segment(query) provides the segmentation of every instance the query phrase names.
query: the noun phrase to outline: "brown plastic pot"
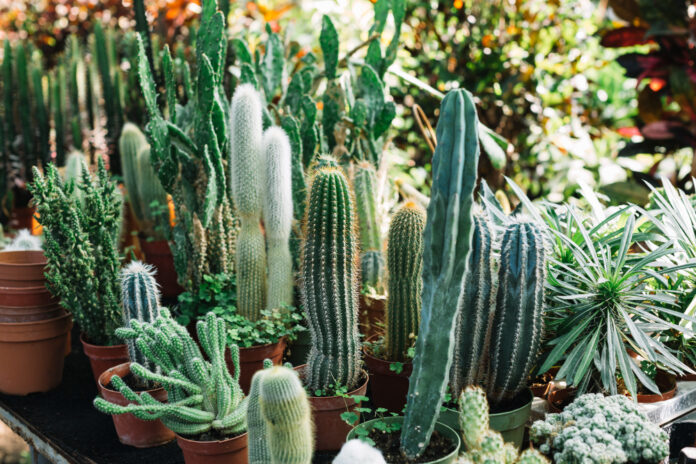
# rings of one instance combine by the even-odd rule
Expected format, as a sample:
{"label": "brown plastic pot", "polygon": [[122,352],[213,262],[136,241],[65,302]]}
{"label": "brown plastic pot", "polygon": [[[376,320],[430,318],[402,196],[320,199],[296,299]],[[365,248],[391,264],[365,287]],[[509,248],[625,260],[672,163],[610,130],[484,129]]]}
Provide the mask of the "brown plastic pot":
{"label": "brown plastic pot", "polygon": [[177,442],[183,453],[185,464],[248,464],[248,435],[245,433],[241,435],[220,441],[197,441],[187,439],[177,434]]}
{"label": "brown plastic pot", "polygon": [[65,348],[72,318],[71,314],[65,312],[58,317],[41,321],[18,323],[0,323],[0,392],[8,394],[21,395],[37,392],[46,392],[58,386],[62,380]]}
{"label": "brown plastic pot", "polygon": [[44,274],[47,261],[43,251],[2,251],[0,254],[0,287],[37,287],[44,286],[46,279]]}
{"label": "brown plastic pot", "polygon": [[81,334],[80,339],[85,354],[89,359],[95,382],[98,383],[100,375],[108,369],[115,366],[125,363],[129,361],[127,346],[123,344],[111,346],[105,346],[93,345],[85,341],[84,334]]}
{"label": "brown plastic pot", "polygon": [[660,389],[661,393],[659,394],[650,393],[646,394],[637,394],[637,399],[638,403],[653,403],[667,400],[674,397],[677,389],[676,376],[667,372],[658,369],[655,381]]}
{"label": "brown plastic pot", "polygon": [[[239,349],[240,355],[240,376],[239,383],[245,394],[249,393],[252,378],[255,373],[263,368],[263,363],[265,359],[270,359],[274,365],[280,365],[282,360],[287,343],[284,336],[278,342],[269,344],[249,347]],[[229,351],[226,351],[225,356],[226,363],[230,372],[234,372],[234,368]]]}
{"label": "brown plastic pot", "polygon": [[547,399],[550,413],[560,413],[568,405],[573,402],[577,394],[577,389],[573,388],[564,388],[560,389],[552,390],[548,393]]}
{"label": "brown plastic pot", "polygon": [[363,349],[365,364],[370,377],[371,393],[371,400],[375,408],[383,407],[392,412],[401,413],[406,404],[409,384],[409,380],[412,370],[412,362],[402,362],[403,367],[402,371],[398,374],[390,369],[390,366],[393,362],[383,360],[372,355],[366,347]]}
{"label": "brown plastic pot", "polygon": [[[125,414],[112,415],[113,422],[120,442],[127,445],[139,448],[147,448],[161,445],[170,442],[175,438],[175,434],[159,420],[147,421],[139,419],[129,413]],[[101,396],[111,403],[123,406],[134,403],[128,400],[119,392],[108,388],[109,383],[114,375],[123,378],[130,374],[130,361],[108,369],[101,374],[98,380],[98,384]],[[167,402],[167,391],[162,387],[145,391],[159,402]]]}
{"label": "brown plastic pot", "polygon": [[13,208],[11,214],[10,225],[12,228],[17,230],[22,229],[27,229],[32,230],[33,223],[33,219],[35,212],[35,207],[26,207],[24,208]]}
{"label": "brown plastic pot", "polygon": [[360,294],[359,303],[359,310],[360,332],[364,334],[367,339],[377,335],[383,330],[377,324],[384,324],[386,315],[386,296],[373,296]]}
{"label": "brown plastic pot", "polygon": [[177,283],[178,276],[175,270],[173,256],[168,241],[164,240],[160,240],[148,241],[141,233],[140,238],[141,249],[145,257],[145,261],[154,266],[157,270],[155,277],[160,286],[163,298],[175,298],[185,290]]}
{"label": "brown plastic pot", "polygon": [[4,307],[0,306],[0,322],[29,322],[50,319],[60,316],[63,312],[62,308],[58,304],[53,304],[55,305],[32,307]]}
{"label": "brown plastic pot", "polygon": [[[353,427],[345,422],[340,416],[345,412],[353,412],[357,415],[359,420],[360,413],[355,410],[362,404],[349,397],[356,395],[365,395],[369,379],[367,373],[363,371],[364,382],[355,389],[347,394],[348,397],[337,396],[325,397],[316,397],[310,396],[309,400],[312,411],[315,437],[315,450],[320,451],[335,451],[340,449],[345,441],[346,437]],[[303,378],[306,365],[294,367],[299,373],[300,377]]]}

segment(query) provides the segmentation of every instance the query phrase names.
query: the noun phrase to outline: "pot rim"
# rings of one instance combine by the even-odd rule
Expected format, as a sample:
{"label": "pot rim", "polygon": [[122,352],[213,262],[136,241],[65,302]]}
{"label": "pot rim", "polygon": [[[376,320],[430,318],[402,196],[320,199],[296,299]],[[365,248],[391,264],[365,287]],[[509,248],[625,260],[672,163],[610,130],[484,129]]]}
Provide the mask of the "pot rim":
{"label": "pot rim", "polygon": [[85,336],[84,332],[80,332],[80,340],[84,347],[86,348],[99,350],[102,349],[118,349],[120,350],[127,346],[125,344],[109,345],[98,345],[92,344],[86,341],[85,340]]}
{"label": "pot rim", "polygon": [[[43,269],[47,264],[47,258],[46,258],[43,250],[13,250],[9,251],[0,251],[0,267],[17,267],[22,268],[35,267],[39,266]],[[24,262],[7,262],[3,261],[3,258],[9,255],[22,255],[32,257],[40,257],[40,261]]]}
{"label": "pot rim", "polygon": [[[365,389],[369,381],[369,375],[364,369],[360,369],[362,374],[361,378],[364,378],[364,381],[359,384],[356,388],[346,394],[349,397],[355,394],[359,391]],[[343,396],[314,396],[308,395],[308,399],[311,401],[312,399],[325,400],[329,401],[330,400],[341,399],[346,400],[353,401],[352,398],[347,398]],[[303,364],[294,369],[298,370],[301,381],[302,379],[302,373],[304,369],[307,365]],[[303,380],[302,385],[306,388]]]}
{"label": "pot rim", "polygon": [[18,322],[0,322],[0,343],[30,343],[53,339],[68,334],[72,327],[72,314],[66,311],[61,315],[48,319],[43,319],[34,321]]}
{"label": "pot rim", "polygon": [[[232,444],[230,443],[244,438],[248,438],[248,431],[244,431],[244,432],[238,435],[228,438],[222,440],[202,441],[190,439],[183,436],[177,433],[175,433],[178,442],[182,442],[189,446],[189,450],[192,447],[197,447],[215,444]],[[241,449],[242,447],[238,448]]]}
{"label": "pot rim", "polygon": [[275,342],[259,345],[253,345],[249,347],[239,347],[240,352],[243,350],[245,350],[260,349],[277,345],[283,343],[281,342],[286,342],[287,344],[287,336],[282,336]]}
{"label": "pot rim", "polygon": [[[534,396],[531,388],[527,387],[527,388],[521,392],[527,392],[530,397],[530,400],[519,407],[513,410],[506,411],[495,413],[490,413],[489,411],[489,416],[497,416],[512,415],[522,411],[523,410],[530,407],[534,400]],[[456,409],[448,408],[444,408],[450,411],[458,412]],[[557,390],[554,392],[561,391],[562,390]]]}
{"label": "pot rim", "polygon": [[[435,422],[434,430],[437,430],[441,432],[445,432],[455,443],[455,449],[448,454],[432,461],[428,461],[428,463],[439,463],[454,458],[458,455],[462,445],[461,438],[457,432],[447,425],[439,421]],[[377,421],[390,422],[399,422],[403,423],[405,419],[405,416],[389,416],[391,417],[378,418],[363,422],[353,427],[347,436],[347,440],[354,438],[355,431],[360,428],[364,428]]]}
{"label": "pot rim", "polygon": [[[100,388],[109,392],[122,395],[118,390],[114,390],[108,387],[109,382],[110,384],[112,376],[117,376],[121,378],[131,373],[130,366],[132,361],[129,361],[112,367],[106,370],[100,375],[98,379],[98,383]],[[153,393],[166,390],[161,386],[156,388],[145,390],[135,392],[138,394],[145,393],[152,395]],[[111,371],[115,371],[120,368],[125,366],[126,372],[122,375]],[[110,373],[112,374],[108,379],[103,377]],[[108,382],[104,384],[103,380],[108,380]]]}

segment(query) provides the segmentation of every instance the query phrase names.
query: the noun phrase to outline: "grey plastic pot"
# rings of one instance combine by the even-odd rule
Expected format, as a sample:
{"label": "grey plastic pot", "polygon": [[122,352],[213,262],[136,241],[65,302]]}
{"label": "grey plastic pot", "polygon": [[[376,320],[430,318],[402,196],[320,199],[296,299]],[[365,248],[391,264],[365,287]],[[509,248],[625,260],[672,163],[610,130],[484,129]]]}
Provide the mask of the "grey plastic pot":
{"label": "grey plastic pot", "polygon": [[[436,460],[424,462],[424,464],[452,464],[456,462],[461,446],[461,440],[458,432],[454,430],[449,426],[441,422],[437,422],[435,425],[435,430],[455,443],[455,449],[447,455]],[[375,419],[359,424],[350,431],[347,436],[346,441],[356,438],[358,438],[356,430],[361,429],[371,430],[377,422],[396,423],[394,422],[403,423],[405,417],[401,416],[395,416],[393,417],[387,417],[380,419]]]}
{"label": "grey plastic pot", "polygon": [[[527,389],[521,393],[527,396],[524,405],[514,410],[493,414],[489,414],[490,428],[496,431],[500,432],[505,442],[513,443],[519,450],[523,443],[525,426],[531,414],[532,403],[534,398],[531,390]],[[460,432],[459,421],[459,414],[457,410],[449,409],[444,409],[440,414],[438,421],[454,429],[455,431]]]}

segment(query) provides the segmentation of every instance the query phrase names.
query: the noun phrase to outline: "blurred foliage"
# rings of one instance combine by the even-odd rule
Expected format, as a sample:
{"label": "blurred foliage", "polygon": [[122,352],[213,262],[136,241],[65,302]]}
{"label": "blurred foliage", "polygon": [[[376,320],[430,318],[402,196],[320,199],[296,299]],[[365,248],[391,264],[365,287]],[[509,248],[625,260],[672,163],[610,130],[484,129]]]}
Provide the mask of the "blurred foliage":
{"label": "blurred foliage", "polygon": [[[654,154],[654,161],[644,179],[656,184],[659,167],[676,152],[688,153],[692,160],[677,160],[668,171],[671,180],[681,187],[688,187],[693,190],[691,178],[696,176],[696,159],[693,155],[693,150],[696,145],[696,3],[690,0],[663,0],[659,2],[648,0],[610,0],[609,5],[622,21],[621,25],[605,32],[602,41],[603,46],[621,49],[624,53],[616,60],[624,69],[627,76],[638,80],[637,98],[638,102],[637,124],[640,136],[624,147],[620,152],[620,156],[633,157],[640,154]],[[642,46],[638,51],[635,46]]]}
{"label": "blurred foliage", "polygon": [[[590,185],[606,185],[626,180],[625,170],[615,162],[620,137],[612,128],[630,124],[635,111],[633,82],[623,77],[620,66],[613,62],[616,54],[600,45],[598,28],[603,22],[594,3],[589,0],[570,2],[539,0],[498,0],[492,1],[457,0],[453,1],[410,1],[403,41],[408,54],[402,61],[404,69],[441,92],[457,87],[466,87],[477,96],[481,121],[515,145],[504,172],[496,171],[486,162],[482,163],[481,171],[491,185],[503,188],[503,174],[512,177],[534,197],[550,194],[552,200],[562,200],[574,192],[579,179]],[[413,121],[404,120],[403,138],[397,141],[403,147],[409,147],[418,164],[428,166],[430,153]],[[401,86],[405,93],[400,97],[407,107],[417,102],[434,123],[440,100],[413,86]]]}

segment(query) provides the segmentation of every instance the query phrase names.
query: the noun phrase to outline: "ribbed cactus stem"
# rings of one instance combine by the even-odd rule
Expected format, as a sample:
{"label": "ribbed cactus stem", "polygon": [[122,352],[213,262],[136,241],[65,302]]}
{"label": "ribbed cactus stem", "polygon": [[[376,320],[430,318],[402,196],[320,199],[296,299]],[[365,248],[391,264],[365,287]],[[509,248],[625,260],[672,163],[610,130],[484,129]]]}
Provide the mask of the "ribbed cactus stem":
{"label": "ribbed cactus stem", "polygon": [[446,389],[454,348],[454,331],[461,284],[467,266],[474,226],[472,215],[473,195],[477,177],[478,160],[480,152],[478,138],[478,120],[472,95],[464,90],[455,90],[448,93],[441,104],[441,110],[436,132],[438,144],[432,160],[433,181],[431,200],[427,212],[427,220],[424,232],[423,285],[421,321],[409,387],[407,409],[401,436],[402,450],[409,458],[419,456],[428,445]]}
{"label": "ribbed cactus stem", "polygon": [[143,223],[145,219],[145,215],[139,193],[138,189],[145,186],[140,182],[139,175],[139,171],[138,154],[143,147],[147,147],[148,143],[146,137],[135,124],[129,122],[124,125],[119,141],[119,150],[121,157],[123,176],[130,206],[135,217],[139,224]]}
{"label": "ribbed cactus stem", "polygon": [[386,358],[393,361],[404,361],[408,349],[416,338],[420,321],[422,282],[421,278],[423,247],[423,231],[425,224],[425,211],[413,201],[407,201],[393,216],[389,231],[387,254],[388,282],[388,295],[386,329]]}
{"label": "ribbed cactus stem", "polygon": [[[133,261],[121,271],[121,284],[124,326],[130,328],[134,320],[141,324],[154,322],[157,317],[160,304],[160,292],[154,276],[155,272],[154,268],[139,261]],[[157,371],[156,366],[147,359],[137,348],[135,340],[130,339],[126,341],[130,360],[146,367],[151,371]]]}
{"label": "ribbed cactus stem", "polygon": [[78,199],[82,205],[84,202],[84,191],[78,187],[81,183],[83,178],[83,169],[86,165],[86,159],[83,153],[76,151],[72,151],[67,158],[65,167],[63,173],[63,178],[66,185],[71,184],[73,185],[73,195]]}
{"label": "ribbed cactus stem", "polygon": [[488,396],[494,402],[512,398],[525,388],[530,373],[536,362],[543,332],[544,289],[546,268],[545,263],[545,247],[543,234],[539,226],[526,220],[510,222],[503,233],[500,257],[500,267],[498,276],[499,288],[492,325],[490,362],[488,384]]}
{"label": "ribbed cactus stem", "polygon": [[262,183],[263,179],[262,164],[263,134],[261,97],[252,85],[240,85],[236,90],[232,100],[230,120],[230,180],[234,201],[241,223],[241,227],[237,240],[236,264],[238,293],[238,309],[240,314],[253,321],[258,320],[262,309],[266,307],[266,245],[260,225],[262,206]]}
{"label": "ribbed cactus stem", "polygon": [[450,374],[451,390],[457,394],[466,386],[479,384],[484,375],[482,361],[485,356],[488,329],[490,325],[490,319],[495,309],[497,290],[497,283],[495,279],[495,265],[492,247],[495,233],[492,223],[485,212],[477,211],[474,216],[474,232],[467,270],[463,282],[455,330],[455,346],[454,357]]}
{"label": "ribbed cactus stem", "polygon": [[248,399],[249,397],[246,416],[246,422],[248,434],[248,440],[249,464],[269,464],[271,460],[269,445],[268,429],[261,411],[261,397],[260,393],[261,389],[262,377],[266,374],[267,370],[263,369],[256,372],[252,379]]}
{"label": "ribbed cactus stem", "polygon": [[331,385],[340,385],[353,388],[360,378],[360,345],[358,329],[358,308],[357,304],[358,280],[356,265],[358,257],[358,245],[355,233],[355,209],[353,197],[346,179],[341,169],[329,165],[316,170],[309,192],[302,249],[301,267],[302,281],[301,288],[312,340],[305,383],[311,389],[326,389]]}
{"label": "ribbed cactus stem", "polygon": [[137,154],[137,182],[138,180],[137,193],[138,197],[135,201],[139,203],[142,214],[141,231],[149,237],[157,239],[163,239],[168,236],[167,232],[170,226],[169,216],[168,199],[167,195],[152,164],[150,147],[146,144],[140,148]]}
{"label": "ribbed cactus stem", "polygon": [[290,253],[289,242],[293,219],[291,149],[289,140],[285,132],[279,127],[271,127],[265,131],[263,138],[263,147],[265,171],[265,200],[263,212],[268,258],[268,287],[267,308],[276,309],[284,305],[293,305],[293,283],[292,258]]}
{"label": "ribbed cactus stem", "polygon": [[362,253],[361,258],[361,268],[362,284],[377,288],[381,285],[384,273],[384,262],[381,251],[381,244],[379,227],[376,214],[377,184],[377,178],[373,166],[368,162],[361,162],[356,167],[354,178],[354,185],[360,235],[360,241]]}
{"label": "ribbed cactus stem", "polygon": [[265,421],[271,459],[271,464],[308,464],[312,463],[313,445],[313,436],[310,405],[304,388],[296,372],[286,367],[277,366],[266,370],[261,380],[260,391],[260,401],[262,415]]}

